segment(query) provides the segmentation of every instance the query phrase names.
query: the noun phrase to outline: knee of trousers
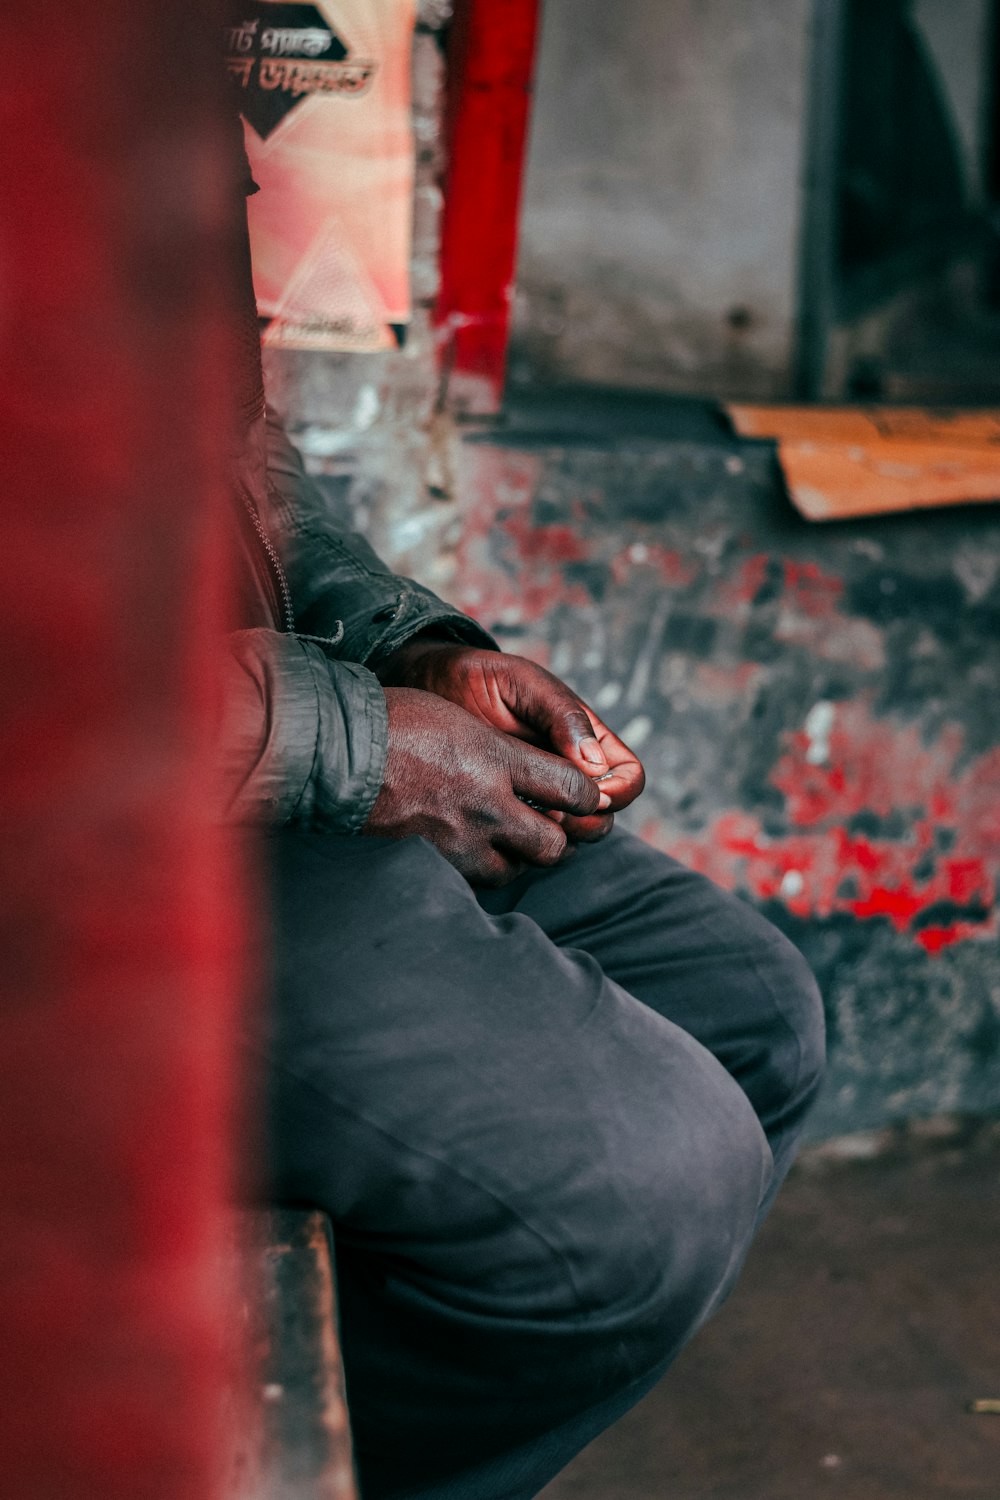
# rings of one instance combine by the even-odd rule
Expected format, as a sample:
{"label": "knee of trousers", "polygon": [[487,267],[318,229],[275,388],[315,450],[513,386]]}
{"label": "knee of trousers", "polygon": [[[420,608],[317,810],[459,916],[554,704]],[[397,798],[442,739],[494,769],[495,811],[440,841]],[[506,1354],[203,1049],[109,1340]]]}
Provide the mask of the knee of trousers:
{"label": "knee of trousers", "polygon": [[758,965],[765,976],[776,1001],[781,1020],[779,1032],[772,1030],[767,1069],[774,1097],[782,1106],[782,1113],[805,1113],[816,1094],[824,1076],[826,1055],[826,1031],[823,1003],[815,977],[800,951],[776,929],[771,929],[771,938]]}
{"label": "knee of trousers", "polygon": [[661,1109],[638,1121],[636,1131],[619,1139],[619,1159],[608,1162],[607,1211],[591,1222],[581,1239],[582,1284],[590,1315],[578,1332],[597,1334],[605,1350],[612,1336],[618,1379],[631,1380],[666,1363],[731,1288],[752,1239],[760,1204],[770,1184],[773,1163],[766,1137],[743,1091],[707,1053],[693,1047],[684,1074],[671,1076]]}

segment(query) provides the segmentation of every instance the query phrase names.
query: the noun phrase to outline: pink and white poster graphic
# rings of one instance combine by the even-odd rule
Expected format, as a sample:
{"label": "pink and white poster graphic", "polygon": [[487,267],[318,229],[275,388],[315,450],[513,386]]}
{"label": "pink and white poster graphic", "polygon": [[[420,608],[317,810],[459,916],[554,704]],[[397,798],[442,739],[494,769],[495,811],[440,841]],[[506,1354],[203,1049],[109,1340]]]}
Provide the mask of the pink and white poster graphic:
{"label": "pink and white poster graphic", "polygon": [[239,95],[252,171],[262,191],[248,200],[257,307],[268,320],[264,344],[292,348],[370,351],[393,346],[393,327],[410,321],[409,265],[413,183],[413,148],[410,107],[410,59],[416,0],[317,0],[313,3],[285,3],[281,0],[237,0],[225,37],[226,66]]}

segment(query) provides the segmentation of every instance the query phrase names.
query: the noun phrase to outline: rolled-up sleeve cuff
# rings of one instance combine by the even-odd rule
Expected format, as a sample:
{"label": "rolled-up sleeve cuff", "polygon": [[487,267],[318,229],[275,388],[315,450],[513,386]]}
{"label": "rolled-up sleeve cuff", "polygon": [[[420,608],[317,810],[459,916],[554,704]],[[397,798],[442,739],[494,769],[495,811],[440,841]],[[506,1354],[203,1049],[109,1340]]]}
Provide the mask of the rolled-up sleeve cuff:
{"label": "rolled-up sleeve cuff", "polygon": [[374,674],[359,664],[329,660],[317,647],[307,647],[316,685],[319,719],[314,767],[304,790],[305,818],[312,826],[342,833],[356,832],[363,827],[379,794],[384,778],[388,739],[388,712],[383,690]]}
{"label": "rolled-up sleeve cuff", "polygon": [[220,748],[220,768],[226,817],[232,822],[282,824],[292,823],[348,834],[362,828],[381,789],[387,752],[388,716],[383,690],[374,675],[361,665],[332,660],[318,645],[287,635],[253,629],[230,636]]}
{"label": "rolled-up sleeve cuff", "polygon": [[414,636],[430,628],[459,643],[486,649],[499,650],[496,640],[472,619],[458,611],[418,585],[408,583],[390,604],[385,604],[373,613],[351,622],[345,621],[345,639],[338,647],[338,655],[363,662],[374,669]]}

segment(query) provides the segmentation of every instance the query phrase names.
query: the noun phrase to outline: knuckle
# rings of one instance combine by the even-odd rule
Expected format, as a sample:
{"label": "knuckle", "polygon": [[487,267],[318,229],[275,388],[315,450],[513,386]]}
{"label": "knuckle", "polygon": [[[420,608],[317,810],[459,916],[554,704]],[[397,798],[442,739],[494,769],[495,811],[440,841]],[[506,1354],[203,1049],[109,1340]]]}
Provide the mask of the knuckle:
{"label": "knuckle", "polygon": [[475,880],[476,884],[487,889],[497,889],[508,883],[514,876],[509,862],[498,854],[493,853],[480,859],[476,872]]}
{"label": "knuckle", "polygon": [[552,824],[548,830],[543,830],[539,836],[538,847],[536,852],[539,862],[545,865],[554,865],[560,861],[566,848],[567,840],[561,829]]}
{"label": "knuckle", "polygon": [[600,799],[600,792],[594,782],[581,771],[567,763],[562,773],[562,790],[565,796],[576,804],[582,813],[588,813],[596,809]]}
{"label": "knuckle", "polygon": [[587,842],[599,842],[609,835],[614,825],[614,814],[609,813],[587,820],[583,826],[582,839]]}

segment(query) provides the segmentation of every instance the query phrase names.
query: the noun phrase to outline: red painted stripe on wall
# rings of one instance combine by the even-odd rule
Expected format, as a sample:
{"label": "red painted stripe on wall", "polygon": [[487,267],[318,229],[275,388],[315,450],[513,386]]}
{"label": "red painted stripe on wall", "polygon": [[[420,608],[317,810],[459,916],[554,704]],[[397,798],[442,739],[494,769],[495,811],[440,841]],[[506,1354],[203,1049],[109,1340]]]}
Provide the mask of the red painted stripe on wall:
{"label": "red painted stripe on wall", "polygon": [[447,402],[454,409],[486,414],[499,410],[504,378],[511,313],[519,215],[539,12],[538,0],[457,0],[448,48],[448,153],[442,231],[440,291],[435,315]]}

